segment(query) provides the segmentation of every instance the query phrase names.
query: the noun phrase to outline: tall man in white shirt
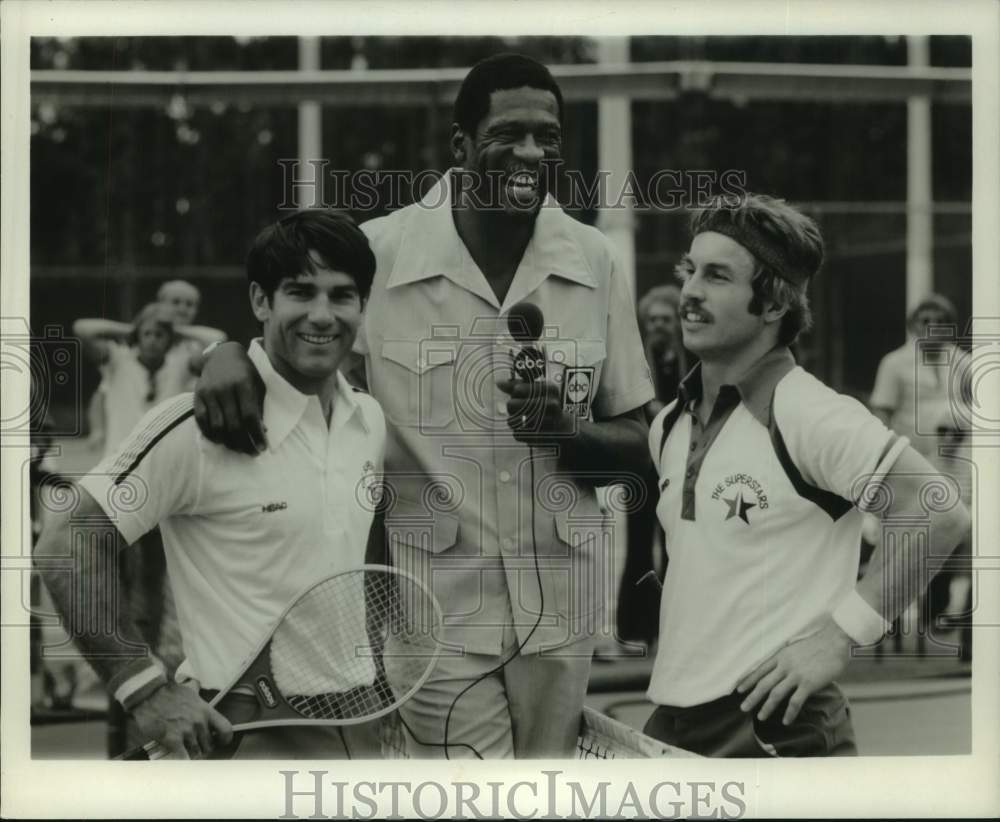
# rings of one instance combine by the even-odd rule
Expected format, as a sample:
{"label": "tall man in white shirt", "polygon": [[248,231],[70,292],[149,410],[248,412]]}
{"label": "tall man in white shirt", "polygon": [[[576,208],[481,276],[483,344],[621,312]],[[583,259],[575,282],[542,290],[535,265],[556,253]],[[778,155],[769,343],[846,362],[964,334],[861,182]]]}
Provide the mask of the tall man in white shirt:
{"label": "tall man in white shirt", "polygon": [[[70,578],[41,561],[40,571],[70,631],[118,701],[134,715],[145,738],[157,740],[173,753],[201,757],[229,739],[229,723],[188,685],[195,683],[205,696],[228,685],[246,655],[255,648],[295,595],[313,582],[364,563],[373,512],[357,498],[357,487],[380,474],[385,436],[384,417],[373,399],[349,386],[337,368],[353,345],[376,265],[366,238],[349,218],[315,210],[289,216],[259,234],[247,259],[252,310],[262,326],[262,337],[250,346],[249,356],[267,391],[263,417],[269,433],[267,451],[254,460],[204,440],[194,422],[192,394],[183,394],[151,410],[121,446],[82,481],[77,511],[51,519],[36,548],[36,557],[66,554],[77,520],[101,532],[115,531],[129,545],[158,524],[161,528],[187,657],[170,683],[154,655],[135,656],[134,627],[126,614],[117,614],[114,633],[88,632],[87,616],[115,611],[113,576],[84,551]],[[335,729],[271,729],[241,735],[238,755],[257,758],[334,757],[376,753],[371,731],[353,726],[338,734]],[[96,592],[85,608],[74,607],[73,587]],[[240,710],[238,697],[220,702],[220,710]]]}
{"label": "tall man in white shirt", "polygon": [[[575,747],[604,586],[612,584],[609,525],[597,502],[594,486],[633,472],[645,458],[645,422],[641,407],[654,396],[643,354],[629,286],[606,237],[566,215],[547,188],[548,174],[561,155],[563,106],[559,86],[545,67],[525,56],[506,54],[483,60],[469,71],[456,98],[450,148],[456,165],[418,203],[362,225],[379,262],[360,341],[372,395],[384,406],[389,425],[385,475],[395,503],[386,515],[393,561],[425,580],[441,603],[445,619],[442,640],[462,653],[442,655],[429,681],[402,709],[410,755],[421,757],[568,757]],[[212,435],[245,447],[258,409],[240,347],[227,343],[209,358],[197,391],[208,407],[201,420]],[[524,300],[541,308],[547,380],[510,380],[512,339],[507,326],[512,309]]]}
{"label": "tall man in white shirt", "polygon": [[665,533],[669,562],[661,604],[660,642],[648,694],[656,706],[644,731],[667,742],[708,756],[835,755],[856,753],[847,702],[833,681],[843,672],[855,644],[873,644],[912,597],[922,558],[919,552],[876,551],[865,577],[856,585],[863,510],[879,498],[880,482],[891,490],[885,516],[926,515],[932,554],[947,555],[967,532],[971,519],[955,493],[952,508],[924,512],[920,500],[922,486],[937,479],[933,466],[857,401],[835,392],[796,365],[788,347],[810,322],[806,288],[823,259],[823,242],[816,223],[778,199],[748,194],[738,204],[721,202],[692,216],[692,245],[677,269],[683,283],[680,314],[685,346],[702,360],[682,382],[678,397],[651,423],[649,442],[661,489],[657,512]]}

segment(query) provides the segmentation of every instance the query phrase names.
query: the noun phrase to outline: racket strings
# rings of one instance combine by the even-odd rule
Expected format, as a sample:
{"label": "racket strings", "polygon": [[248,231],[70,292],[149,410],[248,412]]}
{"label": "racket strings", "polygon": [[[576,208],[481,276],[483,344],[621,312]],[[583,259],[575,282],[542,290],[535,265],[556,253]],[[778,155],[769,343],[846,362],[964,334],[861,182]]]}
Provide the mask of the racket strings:
{"label": "racket strings", "polygon": [[411,580],[392,572],[367,569],[330,578],[306,593],[286,614],[271,641],[270,662],[275,685],[289,707],[305,718],[313,720],[344,720],[366,718],[385,711],[407,696],[420,683],[434,660],[435,609],[429,595]]}

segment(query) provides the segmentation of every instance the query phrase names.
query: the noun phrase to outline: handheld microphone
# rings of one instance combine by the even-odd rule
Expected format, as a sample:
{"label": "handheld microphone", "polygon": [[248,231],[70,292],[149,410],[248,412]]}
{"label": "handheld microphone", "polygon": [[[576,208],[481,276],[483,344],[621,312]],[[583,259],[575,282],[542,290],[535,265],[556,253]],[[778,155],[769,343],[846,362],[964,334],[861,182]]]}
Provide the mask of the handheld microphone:
{"label": "handheld microphone", "polygon": [[512,352],[512,376],[530,382],[546,376],[546,360],[544,350],[537,343],[544,329],[544,319],[542,311],[537,305],[527,302],[519,302],[512,307],[508,315],[508,328],[512,337],[523,345]]}

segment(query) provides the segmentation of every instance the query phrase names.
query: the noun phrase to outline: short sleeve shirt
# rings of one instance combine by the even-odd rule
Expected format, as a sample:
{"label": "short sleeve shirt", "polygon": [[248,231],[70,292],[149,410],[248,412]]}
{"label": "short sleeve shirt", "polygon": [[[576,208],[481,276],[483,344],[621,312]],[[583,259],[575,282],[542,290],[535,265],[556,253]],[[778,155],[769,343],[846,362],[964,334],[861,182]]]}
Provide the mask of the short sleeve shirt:
{"label": "short sleeve shirt", "polygon": [[[858,566],[862,518],[858,506],[867,497],[873,476],[891,467],[884,464],[898,438],[860,403],[834,391],[796,365],[788,350],[780,347],[763,358],[736,386],[723,386],[708,424],[703,427],[690,408],[700,394],[699,368],[685,379],[678,399],[659,413],[650,428],[650,453],[658,468],[661,494],[656,511],[664,532],[669,561],[661,605],[659,646],[648,694],[655,703],[684,707],[707,702],[732,692],[740,678],[787,641],[807,634],[854,588]],[[664,421],[675,419],[663,443]]]}
{"label": "short sleeve shirt", "polygon": [[[514,341],[508,330],[507,313],[518,301],[530,301],[542,310],[546,323],[540,343],[548,376],[562,385],[563,405],[581,419],[607,419],[640,407],[654,396],[639,336],[633,298],[605,236],[567,216],[552,199],[540,211],[534,231],[504,301],[499,301],[458,235],[450,208],[448,174],[419,203],[362,225],[375,251],[377,270],[357,350],[365,353],[370,390],[385,410],[389,430],[385,473],[393,505],[386,518],[395,561],[428,582],[442,603],[448,635],[468,651],[491,653],[500,651],[503,625],[513,623],[523,642],[544,605],[544,616],[525,651],[574,641],[594,632],[595,606],[615,582],[602,559],[609,556],[611,533],[591,485],[559,471],[553,449],[530,449],[513,439],[507,424],[507,397],[494,383],[509,374]],[[540,595],[533,556],[537,549],[544,601]]]}
{"label": "short sleeve shirt", "polygon": [[[328,576],[363,564],[374,505],[364,494],[377,488],[384,448],[384,419],[376,402],[339,378],[332,420],[328,428],[317,398],[300,394],[274,370],[259,343],[253,343],[249,353],[267,388],[263,419],[268,428],[268,451],[254,458],[204,440],[194,420],[192,394],[183,394],[152,409],[119,448],[81,481],[130,545],[156,525],[160,525],[186,656],[177,677],[191,676],[206,688],[225,688],[289,603],[305,589]],[[354,626],[363,639],[364,625]]]}

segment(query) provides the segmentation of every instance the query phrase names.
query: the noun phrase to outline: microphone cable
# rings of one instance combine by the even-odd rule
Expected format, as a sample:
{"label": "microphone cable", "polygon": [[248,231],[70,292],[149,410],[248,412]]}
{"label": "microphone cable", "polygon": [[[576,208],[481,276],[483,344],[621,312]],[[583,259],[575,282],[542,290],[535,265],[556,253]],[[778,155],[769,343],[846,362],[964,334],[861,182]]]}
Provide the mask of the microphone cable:
{"label": "microphone cable", "polygon": [[[468,743],[449,743],[450,723],[459,700],[475,686],[501,671],[520,654],[540,626],[544,614],[545,604],[537,544],[535,466],[536,452],[529,442],[527,446],[529,451],[531,532],[533,562],[539,593],[539,608],[537,618],[525,638],[517,644],[508,657],[475,678],[454,697],[445,718],[443,741],[439,743],[425,742],[415,735],[399,711],[399,716],[405,729],[417,743],[429,747],[443,747],[446,759],[450,760],[450,746],[467,748],[480,760],[485,759],[474,746]],[[522,342],[529,342],[540,337],[544,322],[541,310],[534,304],[522,302],[511,308],[507,319],[513,337]],[[522,352],[530,352],[536,356],[537,352],[525,347]],[[515,327],[514,319],[521,324]],[[515,374],[518,367],[515,357]]]}

